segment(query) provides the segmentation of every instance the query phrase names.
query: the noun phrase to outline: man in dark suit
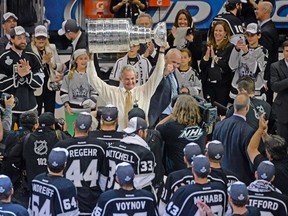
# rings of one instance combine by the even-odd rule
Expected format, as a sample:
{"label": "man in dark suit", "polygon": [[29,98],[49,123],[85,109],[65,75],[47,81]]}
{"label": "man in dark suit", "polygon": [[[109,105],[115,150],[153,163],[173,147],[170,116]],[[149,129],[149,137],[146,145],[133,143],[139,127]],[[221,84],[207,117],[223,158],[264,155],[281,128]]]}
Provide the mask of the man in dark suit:
{"label": "man in dark suit", "polygon": [[272,64],[271,65],[271,87],[274,92],[278,93],[276,98],[272,107],[272,111],[276,116],[277,130],[277,134],[278,134],[283,137],[288,141],[288,117],[287,113],[288,105],[288,40],[286,40],[283,44],[283,49],[284,59],[281,60]]}
{"label": "man in dark suit", "polygon": [[249,110],[250,102],[250,97],[246,94],[241,93],[236,96],[234,103],[234,113],[232,117],[227,118],[222,121],[217,123],[213,135],[213,140],[218,140],[223,143],[224,147],[224,157],[221,163],[222,167],[236,174],[240,181],[243,181],[246,185],[254,180],[254,176],[252,171],[250,167],[252,167],[249,162],[249,159],[247,155],[247,147],[251,138],[253,134],[253,130],[246,121],[246,116]]}
{"label": "man in dark suit", "polygon": [[261,38],[259,39],[259,43],[267,49],[269,54],[267,63],[264,75],[264,79],[269,81],[268,82],[268,89],[266,92],[267,102],[271,105],[272,105],[273,97],[273,91],[271,90],[270,73],[270,65],[275,62],[278,61],[278,56],[279,38],[278,33],[272,20],[271,19],[271,15],[273,8],[273,4],[272,6],[271,2],[266,1],[262,1],[264,2],[259,2],[259,3],[256,9],[256,17],[259,22],[260,22],[261,34]]}
{"label": "man in dark suit", "polygon": [[[72,53],[70,61],[66,62],[65,64],[68,69],[71,69],[73,60],[73,52],[78,49],[88,49],[87,33],[81,31],[81,27],[78,24],[76,20],[72,19],[69,19],[62,22],[62,28],[58,30],[58,34],[61,36],[64,35],[66,36],[68,40],[72,41]],[[94,62],[95,68],[98,74],[100,71],[99,65],[96,53],[94,56]]]}
{"label": "man in dark suit", "polygon": [[[7,43],[9,43],[11,37],[10,34],[11,30],[16,26],[17,26],[17,21],[18,19],[16,15],[10,12],[6,12],[8,13],[3,14],[2,22],[2,26],[4,31],[4,35],[0,38],[0,52],[2,52],[5,50],[9,49],[11,46],[12,45]],[[8,47],[7,45],[8,44]]]}
{"label": "man in dark suit", "polygon": [[166,117],[172,113],[172,108],[171,101],[172,103],[172,98],[178,95],[178,91],[179,87],[176,77],[174,74],[175,69],[179,67],[181,62],[181,52],[175,48],[171,48],[167,53],[165,57],[165,70],[173,71],[168,75],[164,77],[158,86],[154,94],[151,99],[150,104],[148,115],[149,123],[149,128],[154,128],[158,122],[158,120],[161,120]]}

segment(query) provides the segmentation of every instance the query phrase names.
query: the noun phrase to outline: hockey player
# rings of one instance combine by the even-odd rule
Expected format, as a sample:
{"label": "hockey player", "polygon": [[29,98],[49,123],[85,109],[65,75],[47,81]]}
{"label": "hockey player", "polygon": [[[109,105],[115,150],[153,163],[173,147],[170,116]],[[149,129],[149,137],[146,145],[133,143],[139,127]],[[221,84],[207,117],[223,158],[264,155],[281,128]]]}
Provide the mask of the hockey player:
{"label": "hockey player", "polygon": [[50,215],[64,215],[75,216],[79,214],[77,198],[76,191],[75,187],[71,181],[63,177],[63,171],[66,165],[68,153],[67,149],[61,148],[54,148],[50,153],[48,159],[48,173],[44,173],[37,176],[33,179],[32,184],[32,192],[29,203],[29,215],[37,216]]}
{"label": "hockey player", "polygon": [[116,180],[120,186],[120,190],[110,190],[103,193],[99,198],[98,203],[93,212],[91,216],[101,216],[116,215],[116,213],[120,215],[145,215],[154,216],[158,215],[155,198],[152,193],[146,190],[138,190],[134,188],[133,181],[135,176],[133,167],[127,162],[121,162],[116,167]]}
{"label": "hockey player", "polygon": [[152,181],[155,176],[154,170],[155,166],[155,158],[153,154],[145,140],[147,133],[147,124],[145,120],[139,117],[135,117],[130,119],[128,127],[123,130],[128,134],[121,141],[113,144],[107,148],[106,155],[107,160],[105,165],[105,169],[107,178],[106,190],[111,189],[115,189],[119,188],[119,184],[117,182],[115,178],[115,171],[117,163],[126,162],[133,164],[134,172],[135,170],[134,187],[137,189],[141,189],[146,188],[151,191],[152,187]]}
{"label": "hockey player", "polygon": [[169,215],[178,216],[194,215],[198,215],[198,209],[196,201],[198,200],[205,201],[208,206],[210,207],[214,214],[223,215],[225,211],[227,203],[226,187],[223,183],[215,182],[209,182],[207,177],[210,172],[210,164],[208,159],[203,155],[198,155],[193,159],[192,168],[192,172],[194,176],[195,183],[188,185],[180,187],[172,197],[167,205],[166,209],[165,216]]}
{"label": "hockey player", "polygon": [[249,205],[256,207],[260,210],[262,215],[287,215],[288,197],[282,193],[279,189],[275,187],[272,183],[275,177],[275,168],[272,162],[268,161],[262,161],[259,165],[255,174],[256,180],[248,186],[249,198]]}
{"label": "hockey player", "polygon": [[[105,156],[106,146],[107,146],[104,142],[88,136],[89,129],[91,131],[92,117],[90,114],[85,112],[81,112],[78,116],[74,125],[75,130],[75,134],[73,138],[61,141],[56,146],[61,147],[68,149],[69,155],[67,162],[67,168],[65,169],[64,176],[68,179],[72,181],[77,189],[77,194],[79,205],[80,215],[90,215],[92,212],[102,191],[101,188],[101,183],[100,179],[104,160]],[[102,190],[104,187],[103,183]]]}
{"label": "hockey player", "polygon": [[9,177],[5,175],[0,175],[0,215],[11,216],[15,215],[28,216],[28,213],[26,209],[22,206],[11,202],[11,198],[14,192],[12,183]]}

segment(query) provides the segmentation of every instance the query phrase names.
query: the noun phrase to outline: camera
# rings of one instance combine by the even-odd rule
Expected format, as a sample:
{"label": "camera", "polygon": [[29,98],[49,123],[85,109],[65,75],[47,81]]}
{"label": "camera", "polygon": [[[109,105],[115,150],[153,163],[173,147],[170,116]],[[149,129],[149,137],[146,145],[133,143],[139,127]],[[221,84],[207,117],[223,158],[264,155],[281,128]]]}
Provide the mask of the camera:
{"label": "camera", "polygon": [[65,123],[65,119],[63,118],[55,118],[56,122],[55,126],[55,130],[63,130],[63,127]]}
{"label": "camera", "polygon": [[[0,98],[0,106],[5,109],[6,107],[5,100],[5,96],[7,101],[9,99],[13,96],[12,95],[4,92],[3,92]],[[14,97],[14,102],[15,106],[17,105],[19,101],[17,97]]]}
{"label": "camera", "polygon": [[56,121],[56,123],[61,125],[62,127],[65,123],[65,119],[63,118],[57,118]]}
{"label": "camera", "polygon": [[207,101],[203,98],[199,96],[193,96],[198,103],[198,108],[199,106],[200,111],[203,121],[207,126],[211,126],[212,124],[216,122],[217,118],[218,118],[217,107],[211,105],[213,104]]}
{"label": "camera", "polygon": [[[197,101],[198,108],[199,107],[202,119],[204,124],[209,127],[210,126],[211,126],[217,121],[218,115],[217,111],[217,107],[212,105],[213,104],[207,101],[203,98],[195,95],[195,96],[192,97]],[[171,105],[173,108],[179,95],[173,97],[171,103]],[[189,95],[188,93],[183,93],[181,94],[185,94]]]}

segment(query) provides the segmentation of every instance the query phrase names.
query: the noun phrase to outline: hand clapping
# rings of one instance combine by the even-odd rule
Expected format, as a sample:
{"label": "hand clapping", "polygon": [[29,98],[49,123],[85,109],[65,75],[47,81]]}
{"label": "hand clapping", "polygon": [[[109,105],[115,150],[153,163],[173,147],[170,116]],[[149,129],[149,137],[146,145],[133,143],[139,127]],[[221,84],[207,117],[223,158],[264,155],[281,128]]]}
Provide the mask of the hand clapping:
{"label": "hand clapping", "polygon": [[45,52],[44,50],[42,57],[42,63],[44,64],[48,64],[51,60],[52,56],[52,52]]}
{"label": "hand clapping", "polygon": [[31,73],[31,68],[29,64],[29,61],[26,61],[26,59],[20,59],[19,62],[21,63],[17,63],[18,76],[19,75],[21,77],[23,77]]}

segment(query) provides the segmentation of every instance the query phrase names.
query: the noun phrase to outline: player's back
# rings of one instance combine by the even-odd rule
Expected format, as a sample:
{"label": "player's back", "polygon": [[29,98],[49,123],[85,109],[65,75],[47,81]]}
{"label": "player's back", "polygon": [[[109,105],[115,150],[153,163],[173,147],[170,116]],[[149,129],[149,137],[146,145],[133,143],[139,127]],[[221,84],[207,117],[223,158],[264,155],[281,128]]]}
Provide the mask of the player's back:
{"label": "player's back", "polygon": [[153,216],[158,215],[155,198],[149,191],[143,190],[131,190],[131,191],[120,189],[118,190],[110,190],[105,192],[100,196],[99,201],[93,212],[92,216],[102,216],[115,215],[115,214],[131,216],[136,215],[146,215]]}
{"label": "player's back", "polygon": [[[249,193],[249,205],[255,207],[259,209],[261,213],[261,215],[275,215],[273,216],[287,215],[288,213],[287,209],[288,205],[288,198],[286,195],[279,193],[275,191],[265,192],[258,192],[252,191],[250,188]],[[264,191],[267,189],[263,189]]]}
{"label": "player's back", "polygon": [[56,131],[48,127],[39,127],[37,130],[32,133],[28,134],[25,138],[23,145],[23,157],[25,161],[25,167],[27,174],[28,184],[29,188],[31,186],[31,182],[37,175],[41,173],[46,172],[47,168],[47,158],[53,147],[59,140],[57,136]]}
{"label": "player's back", "polygon": [[16,215],[27,216],[29,215],[27,211],[23,206],[13,203],[5,203],[0,202],[0,215],[3,216],[14,216]]}
{"label": "player's back", "polygon": [[51,215],[67,215],[71,216],[79,214],[76,191],[75,187],[71,181],[61,176],[54,176],[44,173],[35,177],[32,181],[31,195],[29,203],[29,208],[28,210],[30,215],[36,216]]}
{"label": "player's back", "polygon": [[231,35],[239,34],[243,34],[243,25],[241,19],[230,12],[228,12],[220,14],[215,17],[214,16],[213,22],[219,21],[223,21],[227,23],[231,31]]}
{"label": "player's back", "polygon": [[155,166],[155,158],[153,153],[147,148],[143,146],[137,144],[133,144],[121,142],[117,142],[107,148],[106,154],[105,171],[105,175],[108,177],[106,186],[106,190],[111,189],[119,189],[119,184],[115,180],[115,171],[116,165],[122,162],[126,162],[130,163],[133,167],[135,173],[134,184],[135,188],[141,189],[147,186],[152,186],[152,181],[155,176],[154,170]]}
{"label": "player's back", "polygon": [[66,167],[64,171],[64,176],[73,182],[77,189],[77,195],[79,203],[79,208],[81,213],[85,213],[90,214],[95,206],[99,197],[102,192],[100,183],[99,179],[102,172],[103,163],[105,158],[105,153],[107,145],[103,142],[94,138],[87,136],[83,137],[76,137],[59,142],[57,146],[65,148],[68,150],[68,156],[67,163]]}
{"label": "player's back", "polygon": [[201,184],[193,183],[194,184],[184,186],[180,188],[175,192],[170,201],[167,205],[165,215],[181,216],[194,215],[199,215],[198,208],[196,205],[197,200],[201,200],[205,202],[211,209],[214,214],[219,215],[223,215],[226,210],[227,202],[226,187],[223,183],[217,182],[209,182],[205,184]]}
{"label": "player's back", "polygon": [[161,196],[161,200],[165,203],[169,203],[168,202],[174,193],[177,189],[184,185],[191,184],[193,183],[194,177],[191,170],[193,168],[189,167],[184,169],[175,171],[169,174],[167,177],[163,191]]}

